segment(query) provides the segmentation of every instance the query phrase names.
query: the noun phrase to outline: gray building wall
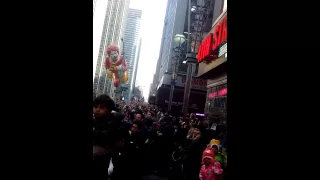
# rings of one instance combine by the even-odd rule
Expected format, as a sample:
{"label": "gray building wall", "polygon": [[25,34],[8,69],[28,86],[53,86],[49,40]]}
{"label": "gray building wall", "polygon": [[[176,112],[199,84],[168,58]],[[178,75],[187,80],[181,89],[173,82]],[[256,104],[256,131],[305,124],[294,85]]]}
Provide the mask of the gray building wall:
{"label": "gray building wall", "polygon": [[142,38],[141,37],[138,43],[138,46],[136,50],[136,54],[134,62],[133,71],[131,79],[131,83],[129,87],[128,91],[126,91],[128,100],[127,103],[132,101],[131,100],[131,99],[133,91],[136,86],[136,79],[138,67],[140,55],[141,46],[142,42]]}
{"label": "gray building wall", "polygon": [[126,102],[130,101],[130,95],[132,90],[135,85],[136,76],[137,72],[137,65],[139,58],[141,44],[140,35],[140,29],[141,23],[142,11],[137,9],[129,9],[127,18],[124,39],[124,53],[127,61],[128,69],[128,80],[125,84],[125,85],[128,89],[122,93],[124,97]]}
{"label": "gray building wall", "polygon": [[166,71],[171,71],[172,57],[173,39],[176,34],[183,34],[184,30],[185,21],[187,16],[186,13],[187,8],[188,0],[169,0],[167,5],[167,9],[166,13],[164,30],[163,35],[162,44],[160,52],[161,53],[158,61],[157,67],[156,76],[159,82]]}

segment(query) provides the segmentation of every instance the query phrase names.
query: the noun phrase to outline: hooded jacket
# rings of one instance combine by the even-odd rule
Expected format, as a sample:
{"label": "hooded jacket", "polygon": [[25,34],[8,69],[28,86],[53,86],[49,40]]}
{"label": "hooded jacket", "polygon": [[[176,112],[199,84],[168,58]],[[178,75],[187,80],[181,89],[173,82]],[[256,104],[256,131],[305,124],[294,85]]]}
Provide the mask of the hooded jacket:
{"label": "hooded jacket", "polygon": [[111,113],[111,114],[98,118],[96,118],[93,127],[94,125],[93,138],[93,142],[95,146],[108,147],[113,148],[111,147],[115,145],[117,139],[117,135],[121,126],[121,121],[118,120],[114,114],[115,113]]}
{"label": "hooded jacket", "polygon": [[[202,180],[215,180],[217,179],[216,175],[218,174],[218,175],[222,174],[222,170],[221,165],[219,162],[214,160],[215,152],[214,154],[214,149],[210,147],[208,147],[203,151],[202,158],[202,162],[203,164],[200,170],[199,178]],[[204,160],[205,158],[209,158],[211,161],[210,165],[208,166],[204,165]]]}

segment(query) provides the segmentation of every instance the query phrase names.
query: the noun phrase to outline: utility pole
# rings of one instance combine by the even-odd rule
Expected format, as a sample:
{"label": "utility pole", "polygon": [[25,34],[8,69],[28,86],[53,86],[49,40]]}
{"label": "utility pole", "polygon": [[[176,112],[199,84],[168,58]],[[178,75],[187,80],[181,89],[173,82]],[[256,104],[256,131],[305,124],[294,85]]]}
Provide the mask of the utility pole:
{"label": "utility pole", "polygon": [[182,49],[181,45],[185,42],[186,39],[184,35],[178,34],[176,34],[174,38],[174,40],[175,48],[173,48],[174,54],[175,52],[173,59],[173,64],[172,73],[170,93],[168,107],[168,112],[171,113],[172,103],[174,90],[176,78],[178,70],[179,64],[180,64],[180,60]]}

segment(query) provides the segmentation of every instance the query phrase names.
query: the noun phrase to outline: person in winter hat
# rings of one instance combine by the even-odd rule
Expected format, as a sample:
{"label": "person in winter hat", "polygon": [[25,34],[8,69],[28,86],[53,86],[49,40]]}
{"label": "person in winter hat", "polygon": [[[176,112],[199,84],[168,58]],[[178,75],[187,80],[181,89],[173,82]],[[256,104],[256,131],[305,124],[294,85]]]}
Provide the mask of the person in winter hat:
{"label": "person in winter hat", "polygon": [[200,170],[199,178],[202,180],[219,180],[223,170],[222,171],[221,165],[219,162],[214,160],[215,153],[213,148],[208,147],[203,151],[202,158],[202,162],[203,164]]}
{"label": "person in winter hat", "polygon": [[225,160],[225,158],[223,154],[221,153],[221,149],[222,147],[220,143],[220,140],[214,139],[212,139],[209,144],[208,147],[209,147],[213,148],[215,153],[214,160],[220,162],[222,164],[224,164]]}
{"label": "person in winter hat", "polygon": [[117,138],[117,133],[121,127],[121,122],[115,116],[112,112],[115,108],[115,104],[113,100],[107,95],[100,95],[94,99],[93,104],[93,113],[94,117],[93,124],[93,179],[108,179],[108,173],[109,163],[116,144],[118,139]]}

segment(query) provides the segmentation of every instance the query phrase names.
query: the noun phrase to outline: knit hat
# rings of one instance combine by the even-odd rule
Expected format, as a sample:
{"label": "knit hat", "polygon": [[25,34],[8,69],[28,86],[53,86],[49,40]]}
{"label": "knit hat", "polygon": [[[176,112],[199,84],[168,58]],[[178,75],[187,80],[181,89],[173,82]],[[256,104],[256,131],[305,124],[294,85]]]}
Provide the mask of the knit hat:
{"label": "knit hat", "polygon": [[216,146],[218,151],[220,150],[222,146],[220,144],[220,140],[214,139],[212,139],[209,144],[208,147],[209,147],[213,148],[211,147]]}
{"label": "knit hat", "polygon": [[207,158],[208,158],[212,161],[212,165],[213,164],[215,153],[213,148],[209,147],[208,147],[203,151],[202,158],[202,163],[204,163],[204,159]]}
{"label": "knit hat", "polygon": [[209,144],[212,145],[220,145],[220,140],[214,139],[212,139]]}

